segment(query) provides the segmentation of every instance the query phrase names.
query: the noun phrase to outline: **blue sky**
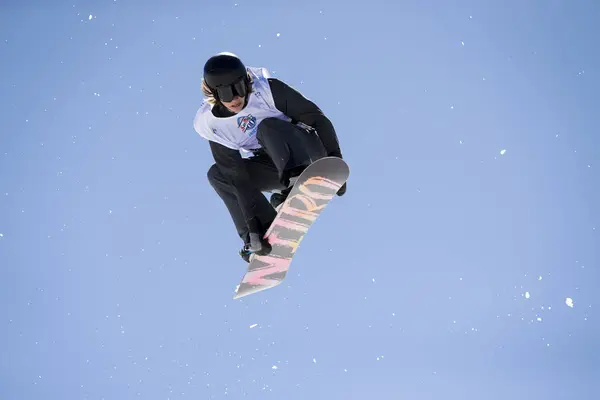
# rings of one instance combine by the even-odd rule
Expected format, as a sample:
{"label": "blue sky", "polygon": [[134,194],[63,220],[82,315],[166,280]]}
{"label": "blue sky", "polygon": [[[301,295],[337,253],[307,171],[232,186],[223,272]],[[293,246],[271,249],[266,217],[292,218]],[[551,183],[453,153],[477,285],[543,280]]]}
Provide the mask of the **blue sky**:
{"label": "blue sky", "polygon": [[[0,399],[309,399],[594,399],[600,396],[598,293],[600,253],[600,143],[597,124],[600,59],[595,43],[600,5],[593,1],[492,1],[324,2],[129,2],[120,0],[96,2],[4,2],[0,15],[2,115],[0,157]],[[333,122],[351,172],[346,196],[334,199],[302,243],[285,283],[277,287],[236,301],[231,298],[246,266],[236,253],[241,245],[225,208],[205,179],[213,161],[206,142],[193,131],[192,120],[202,98],[200,84],[203,64],[209,56],[231,50],[252,66],[263,66],[316,102]]]}

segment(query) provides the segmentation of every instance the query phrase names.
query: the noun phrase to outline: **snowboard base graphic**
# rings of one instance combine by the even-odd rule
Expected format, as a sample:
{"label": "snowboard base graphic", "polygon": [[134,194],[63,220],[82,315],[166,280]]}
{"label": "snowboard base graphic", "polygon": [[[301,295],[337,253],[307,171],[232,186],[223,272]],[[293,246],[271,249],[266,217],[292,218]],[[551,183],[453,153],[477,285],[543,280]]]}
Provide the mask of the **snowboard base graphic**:
{"label": "snowboard base graphic", "polygon": [[345,161],[337,157],[325,157],[316,161],[306,168],[299,177],[265,235],[272,247],[270,254],[263,256],[252,254],[247,271],[236,289],[234,300],[278,285],[285,279],[294,255],[307,232],[349,176],[349,168]]}

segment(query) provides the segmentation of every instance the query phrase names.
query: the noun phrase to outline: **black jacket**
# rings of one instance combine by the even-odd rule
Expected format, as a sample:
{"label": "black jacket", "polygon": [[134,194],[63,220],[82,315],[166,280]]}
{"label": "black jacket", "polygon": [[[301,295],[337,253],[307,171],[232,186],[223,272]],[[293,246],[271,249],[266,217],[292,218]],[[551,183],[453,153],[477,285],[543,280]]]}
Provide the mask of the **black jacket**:
{"label": "black jacket", "polygon": [[[331,122],[315,104],[300,93],[285,83],[275,78],[268,78],[276,108],[292,119],[294,123],[301,122],[314,128],[317,132],[329,156],[342,157],[337,135]],[[215,142],[209,141],[210,146],[215,162],[226,177],[235,181],[244,182],[243,178],[238,175],[243,174],[243,160],[240,152]],[[213,115],[217,117],[227,117],[233,115],[226,107],[219,103],[212,108]]]}

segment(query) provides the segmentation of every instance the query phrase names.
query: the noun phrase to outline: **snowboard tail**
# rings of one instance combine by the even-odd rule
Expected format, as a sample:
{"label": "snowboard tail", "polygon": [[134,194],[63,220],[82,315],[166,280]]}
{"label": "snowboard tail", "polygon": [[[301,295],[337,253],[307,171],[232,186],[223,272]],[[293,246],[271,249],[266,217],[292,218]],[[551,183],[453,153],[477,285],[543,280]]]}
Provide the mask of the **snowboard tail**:
{"label": "snowboard tail", "polygon": [[266,233],[265,237],[272,246],[272,250],[268,255],[260,256],[255,254],[251,256],[247,271],[236,289],[235,299],[277,286],[285,279],[293,257],[305,235],[340,188],[347,181],[349,174],[349,168],[345,161],[338,157],[326,157],[318,160],[310,165],[302,172]]}

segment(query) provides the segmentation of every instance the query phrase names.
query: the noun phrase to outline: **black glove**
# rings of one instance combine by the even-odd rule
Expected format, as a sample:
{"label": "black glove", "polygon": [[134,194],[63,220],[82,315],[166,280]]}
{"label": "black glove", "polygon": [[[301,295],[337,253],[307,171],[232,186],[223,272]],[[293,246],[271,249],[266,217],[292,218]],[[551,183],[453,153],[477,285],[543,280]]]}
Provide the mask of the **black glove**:
{"label": "black glove", "polygon": [[338,191],[337,194],[339,196],[343,196],[345,194],[346,190],[346,182],[345,182]]}
{"label": "black glove", "polygon": [[[346,183],[344,183],[338,191],[337,194],[338,196],[342,196],[345,194],[346,190]],[[328,156],[333,156],[341,158],[343,158],[340,152],[336,151],[333,151],[328,153]]]}

